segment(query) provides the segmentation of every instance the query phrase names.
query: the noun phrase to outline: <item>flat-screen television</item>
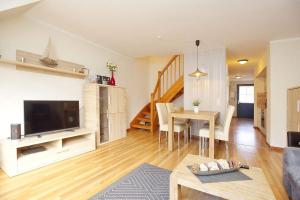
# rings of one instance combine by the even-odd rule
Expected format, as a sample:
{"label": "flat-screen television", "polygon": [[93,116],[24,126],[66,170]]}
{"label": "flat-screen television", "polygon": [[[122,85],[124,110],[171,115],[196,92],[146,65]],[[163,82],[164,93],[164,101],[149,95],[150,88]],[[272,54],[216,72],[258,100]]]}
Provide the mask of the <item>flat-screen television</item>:
{"label": "flat-screen television", "polygon": [[39,101],[25,100],[24,103],[24,116],[25,136],[34,135],[38,135],[46,133],[79,128],[80,124],[79,115],[79,101]]}

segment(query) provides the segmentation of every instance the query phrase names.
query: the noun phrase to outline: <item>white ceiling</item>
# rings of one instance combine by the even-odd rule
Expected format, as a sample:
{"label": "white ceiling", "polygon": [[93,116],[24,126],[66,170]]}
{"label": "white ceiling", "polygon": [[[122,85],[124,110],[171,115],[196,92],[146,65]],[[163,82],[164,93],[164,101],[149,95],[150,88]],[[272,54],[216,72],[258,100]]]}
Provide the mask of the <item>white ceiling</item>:
{"label": "white ceiling", "polygon": [[41,0],[0,0],[0,12],[7,11],[11,9],[19,8],[25,6],[39,2]]}
{"label": "white ceiling", "polygon": [[[28,11],[28,15],[79,35],[91,41],[112,49],[129,56],[138,57],[153,55],[167,55],[194,50],[194,40],[198,39],[202,41],[201,45],[202,49],[224,47],[228,48],[228,57],[229,73],[234,74],[248,74],[253,72],[254,67],[265,50],[269,41],[274,40],[300,36],[300,0],[294,0],[171,0],[67,0],[43,0]],[[250,62],[246,65],[236,65],[236,59],[247,58]]]}
{"label": "white ceiling", "polygon": [[0,0],[0,19],[4,19],[17,14],[26,12],[27,10],[40,1],[41,0]]}

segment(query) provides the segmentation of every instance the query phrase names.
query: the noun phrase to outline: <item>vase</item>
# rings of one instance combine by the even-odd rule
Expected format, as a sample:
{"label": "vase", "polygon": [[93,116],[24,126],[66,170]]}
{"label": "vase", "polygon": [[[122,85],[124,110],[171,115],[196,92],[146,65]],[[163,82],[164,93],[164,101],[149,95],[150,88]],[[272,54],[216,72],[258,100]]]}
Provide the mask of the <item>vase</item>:
{"label": "vase", "polygon": [[195,113],[198,113],[199,111],[199,106],[194,106],[193,108]]}
{"label": "vase", "polygon": [[116,82],[115,81],[114,74],[113,70],[112,73],[110,81],[110,85],[115,86]]}

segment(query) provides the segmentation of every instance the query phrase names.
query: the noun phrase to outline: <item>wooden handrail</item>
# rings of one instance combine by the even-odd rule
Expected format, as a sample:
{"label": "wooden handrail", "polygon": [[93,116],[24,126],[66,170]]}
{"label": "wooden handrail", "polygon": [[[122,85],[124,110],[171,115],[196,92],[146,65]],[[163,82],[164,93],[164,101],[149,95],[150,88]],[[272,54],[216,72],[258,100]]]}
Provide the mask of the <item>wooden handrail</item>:
{"label": "wooden handrail", "polygon": [[174,55],[174,57],[173,55],[168,63],[161,72],[162,72],[162,75],[164,73],[173,62],[176,58],[180,56],[181,55]]}
{"label": "wooden handrail", "polygon": [[[151,94],[150,108],[151,116],[151,132],[154,133],[154,131],[156,124],[156,112],[155,103],[161,101],[161,99],[171,86],[177,82],[180,78],[182,78],[183,73],[183,69],[181,69],[181,60],[180,55],[173,55],[167,64],[162,70],[158,72],[158,78],[154,89],[152,93]],[[177,67],[178,69],[178,77],[177,74]],[[178,61],[177,63],[177,59],[178,57]]]}
{"label": "wooden handrail", "polygon": [[[162,71],[159,71],[158,81],[157,81],[156,85],[152,94],[154,93],[155,95],[159,87],[161,80],[160,82],[162,75],[163,77],[164,72],[168,70],[171,65],[172,67],[172,64],[177,57],[180,57],[180,55],[176,55],[172,56],[170,60],[167,65],[166,65]],[[179,64],[180,66],[180,63]]]}

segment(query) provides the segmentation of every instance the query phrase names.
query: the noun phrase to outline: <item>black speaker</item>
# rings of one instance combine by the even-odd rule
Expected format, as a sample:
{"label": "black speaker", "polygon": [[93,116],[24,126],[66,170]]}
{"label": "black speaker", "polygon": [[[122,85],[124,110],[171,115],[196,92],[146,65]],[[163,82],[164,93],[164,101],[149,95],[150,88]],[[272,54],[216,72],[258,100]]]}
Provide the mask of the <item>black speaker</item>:
{"label": "black speaker", "polygon": [[288,146],[291,147],[300,147],[300,132],[288,132],[287,134],[288,142]]}
{"label": "black speaker", "polygon": [[13,140],[17,139],[21,139],[21,124],[11,124],[11,139]]}

